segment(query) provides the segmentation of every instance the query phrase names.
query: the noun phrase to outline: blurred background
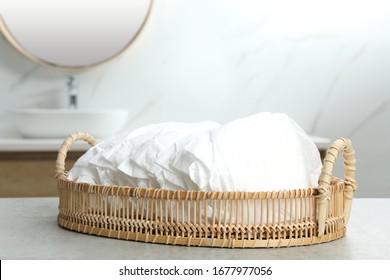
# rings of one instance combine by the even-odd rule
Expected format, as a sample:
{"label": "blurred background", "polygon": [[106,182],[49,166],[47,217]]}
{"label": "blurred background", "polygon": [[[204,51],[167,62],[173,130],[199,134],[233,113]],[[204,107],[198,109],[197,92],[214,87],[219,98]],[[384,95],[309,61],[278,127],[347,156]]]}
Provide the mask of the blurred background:
{"label": "blurred background", "polygon": [[[350,138],[356,151],[358,189],[355,197],[390,197],[390,182],[387,178],[390,168],[390,4],[386,1],[373,0],[353,1],[283,1],[229,0],[154,0],[148,19],[139,36],[124,53],[109,63],[74,74],[79,83],[79,107],[95,109],[124,109],[130,112],[122,131],[129,131],[146,124],[167,121],[194,121],[213,120],[223,123],[259,112],[265,111],[286,113],[300,125],[308,134],[333,140],[342,137]],[[2,37],[0,37],[0,139],[21,139],[14,126],[8,110],[20,108],[66,108],[68,72],[41,65],[23,56]],[[340,157],[338,171],[342,177],[341,169],[342,161]]]}

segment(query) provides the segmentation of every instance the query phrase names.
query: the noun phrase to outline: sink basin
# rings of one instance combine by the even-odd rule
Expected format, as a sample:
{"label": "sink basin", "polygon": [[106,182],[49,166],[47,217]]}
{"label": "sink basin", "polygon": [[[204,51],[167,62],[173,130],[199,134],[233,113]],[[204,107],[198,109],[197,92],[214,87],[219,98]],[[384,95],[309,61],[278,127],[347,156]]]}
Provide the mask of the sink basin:
{"label": "sink basin", "polygon": [[73,132],[86,132],[97,138],[104,138],[112,136],[119,131],[125,124],[128,118],[128,111],[122,110],[99,110],[79,109],[75,110],[61,109],[17,109],[10,112],[14,122],[15,127],[22,136],[28,138],[59,138],[63,139]]}

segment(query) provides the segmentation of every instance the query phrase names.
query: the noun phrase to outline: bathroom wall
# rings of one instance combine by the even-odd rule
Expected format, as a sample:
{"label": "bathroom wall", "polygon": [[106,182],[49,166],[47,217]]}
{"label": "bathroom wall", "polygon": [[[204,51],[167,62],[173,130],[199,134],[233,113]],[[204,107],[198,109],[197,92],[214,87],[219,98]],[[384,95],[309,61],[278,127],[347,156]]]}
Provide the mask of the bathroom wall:
{"label": "bathroom wall", "polygon": [[[284,112],[294,119],[308,134],[335,139],[342,136],[351,138],[357,153],[357,177],[359,185],[356,197],[390,197],[390,182],[387,178],[390,167],[390,7],[386,1],[371,0],[359,1],[300,1],[212,0],[159,0],[154,2],[150,17],[141,35],[125,54],[109,64],[76,75],[80,82],[80,106],[84,108],[123,108],[132,112],[124,132],[152,122],[173,121],[194,121],[211,120],[225,122],[261,111]],[[0,138],[16,138],[20,137],[14,129],[7,109],[26,107],[52,108],[64,107],[66,103],[66,81],[67,73],[37,65],[24,57],[12,48],[4,39],[0,37]],[[340,163],[336,174],[341,175]]]}

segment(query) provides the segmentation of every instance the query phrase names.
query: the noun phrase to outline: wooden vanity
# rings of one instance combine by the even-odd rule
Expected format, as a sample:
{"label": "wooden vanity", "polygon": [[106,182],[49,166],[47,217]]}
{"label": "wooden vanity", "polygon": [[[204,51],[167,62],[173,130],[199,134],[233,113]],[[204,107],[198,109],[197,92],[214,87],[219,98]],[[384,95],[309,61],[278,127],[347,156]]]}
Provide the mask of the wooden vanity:
{"label": "wooden vanity", "polygon": [[[34,151],[36,152],[0,152],[0,197],[44,197],[57,196],[57,191],[54,178],[55,163],[57,155],[57,152]],[[68,152],[67,162],[70,168],[83,153],[84,152]]]}
{"label": "wooden vanity", "polygon": [[[55,164],[58,152],[57,152],[60,147],[63,140],[56,139],[46,140],[10,139],[2,139],[0,142],[0,197],[48,197],[57,196],[57,190],[54,178]],[[67,164],[66,168],[70,169],[76,161],[90,146],[85,143],[77,143],[68,154],[67,159]]]}

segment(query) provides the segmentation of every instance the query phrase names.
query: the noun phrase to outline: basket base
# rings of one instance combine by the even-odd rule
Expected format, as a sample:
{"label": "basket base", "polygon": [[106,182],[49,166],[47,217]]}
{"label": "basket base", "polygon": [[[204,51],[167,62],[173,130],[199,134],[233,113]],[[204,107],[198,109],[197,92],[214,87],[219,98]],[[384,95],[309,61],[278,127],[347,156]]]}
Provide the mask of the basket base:
{"label": "basket base", "polygon": [[59,214],[58,219],[58,223],[60,226],[73,231],[94,235],[112,238],[152,243],[176,245],[191,246],[210,247],[233,248],[265,248],[288,247],[310,245],[329,242],[344,237],[346,233],[346,229],[345,227],[338,231],[332,233],[326,234],[321,237],[314,236],[310,237],[283,239],[274,239],[260,240],[258,239],[246,240],[212,238],[202,238],[158,235],[114,230],[94,227],[74,222],[64,219]]}

